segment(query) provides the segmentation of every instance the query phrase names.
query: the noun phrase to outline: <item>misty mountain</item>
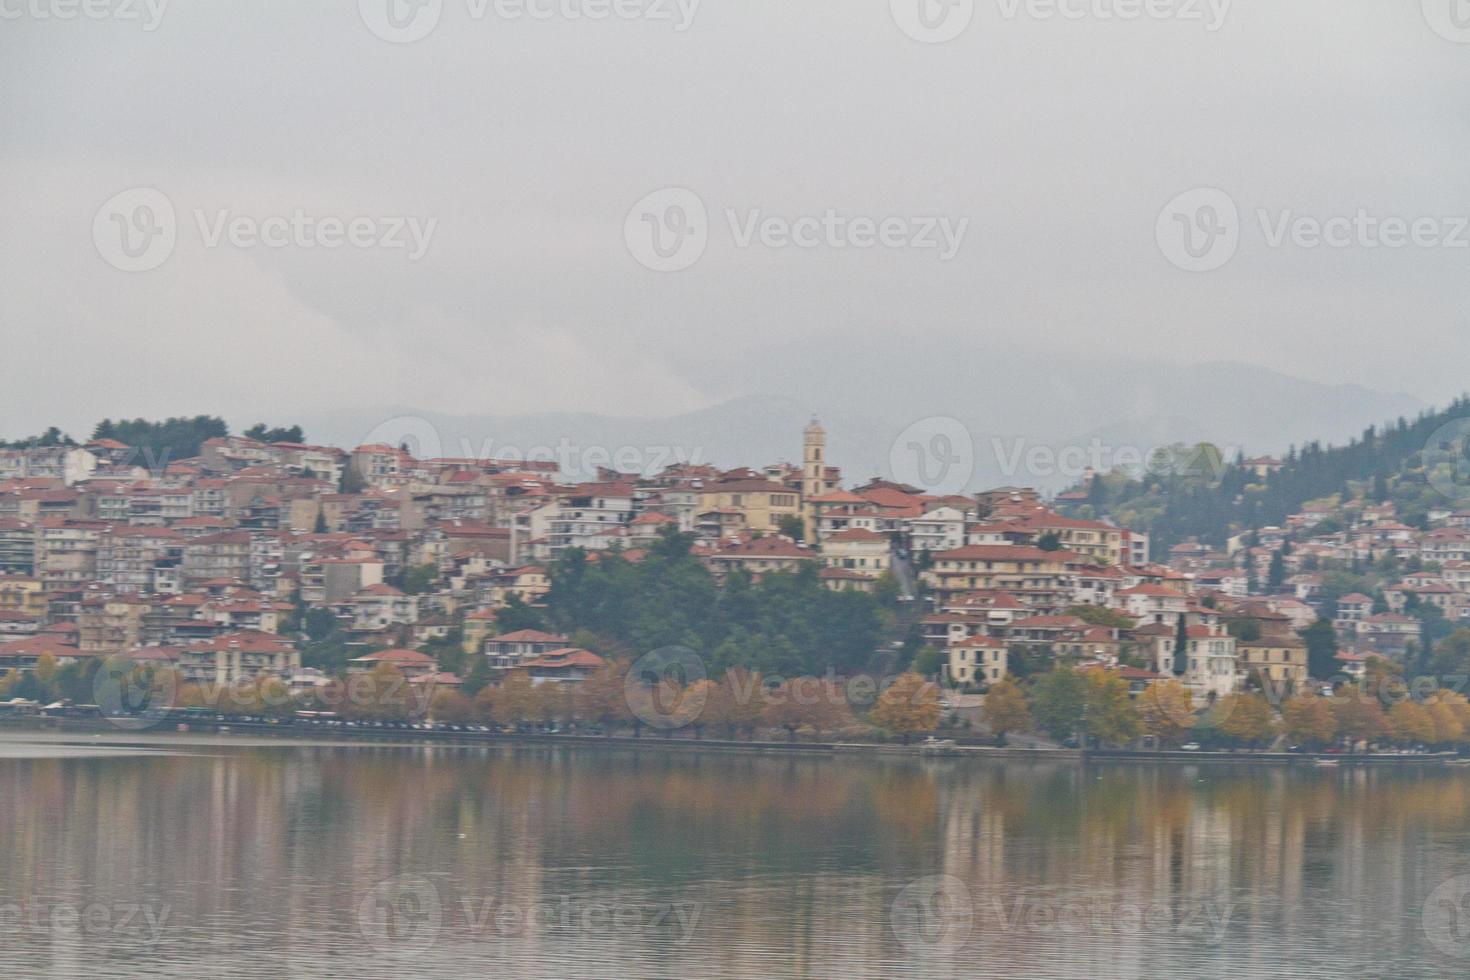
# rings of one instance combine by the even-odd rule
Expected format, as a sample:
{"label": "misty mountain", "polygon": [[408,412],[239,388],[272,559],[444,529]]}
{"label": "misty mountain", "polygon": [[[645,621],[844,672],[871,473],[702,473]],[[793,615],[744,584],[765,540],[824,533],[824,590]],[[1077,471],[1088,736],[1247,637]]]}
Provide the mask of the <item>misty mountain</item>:
{"label": "misty mountain", "polygon": [[[851,483],[878,475],[924,483],[941,490],[1019,482],[1056,490],[1073,482],[1082,466],[1126,464],[1169,442],[1212,441],[1231,455],[1277,453],[1311,439],[1340,444],[1373,424],[1417,413],[1425,406],[1413,397],[1348,385],[1323,384],[1248,365],[1227,362],[1179,366],[1136,360],[1099,361],[1027,353],[983,354],[977,349],[932,349],[916,343],[898,356],[843,356],[841,368],[823,365],[821,345],[800,344],[761,355],[759,368],[738,356],[689,370],[691,379],[720,402],[698,411],[662,418],[624,418],[592,414],[452,415],[399,406],[329,412],[301,419],[311,439],[345,446],[406,440],[421,454],[449,456],[533,456],[562,459],[570,475],[591,475],[599,464],[646,471],[682,459],[728,467],[800,460],[802,427],[817,414],[828,431],[829,458]],[[758,390],[735,393],[743,379]]]}

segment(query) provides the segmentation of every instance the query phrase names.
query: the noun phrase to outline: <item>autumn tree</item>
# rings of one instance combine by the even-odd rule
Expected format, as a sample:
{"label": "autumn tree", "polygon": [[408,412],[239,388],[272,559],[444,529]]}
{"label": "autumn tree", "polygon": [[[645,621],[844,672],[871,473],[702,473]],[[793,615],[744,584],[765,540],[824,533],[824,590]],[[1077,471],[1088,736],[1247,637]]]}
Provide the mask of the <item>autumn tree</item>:
{"label": "autumn tree", "polygon": [[905,745],[914,732],[930,731],[938,725],[941,715],[938,687],[917,674],[906,673],[901,675],[880,696],[870,715],[872,721],[887,730],[901,735]]}
{"label": "autumn tree", "polygon": [[989,730],[1003,742],[1007,734],[1014,732],[1025,732],[1031,730],[1032,720],[1024,692],[1011,680],[1003,679],[990,686],[982,702],[981,715]]}
{"label": "autumn tree", "polygon": [[789,738],[794,739],[799,728],[807,727],[819,733],[835,731],[851,723],[851,717],[842,688],[830,681],[813,677],[802,677],[786,681],[774,688],[767,687],[763,691],[764,710],[763,719],[767,724],[786,729]]}
{"label": "autumn tree", "polygon": [[568,718],[570,714],[570,695],[563,683],[549,681],[533,685],[527,720],[535,724],[546,725]]}
{"label": "autumn tree", "polygon": [[1162,744],[1176,746],[1184,741],[1194,722],[1192,699],[1187,689],[1178,680],[1165,680],[1150,684],[1137,698],[1137,707],[1144,732],[1154,737]]}
{"label": "autumn tree", "polygon": [[623,724],[630,720],[631,716],[625,693],[626,665],[619,661],[610,661],[607,666],[598,670],[577,684],[572,696],[573,702],[570,710],[580,723],[604,726],[605,731],[610,733],[612,726]]}
{"label": "autumn tree", "polygon": [[1467,724],[1470,720],[1470,703],[1458,692],[1442,691],[1435,695],[1426,705],[1434,723],[1435,733],[1434,744],[1441,746],[1453,745],[1463,741],[1468,730]]}
{"label": "autumn tree", "polygon": [[344,713],[357,720],[376,721],[404,721],[423,714],[416,695],[402,673],[392,663],[379,663],[371,671],[353,674],[346,680]]}
{"label": "autumn tree", "polygon": [[510,672],[489,697],[490,716],[497,725],[513,727],[522,722],[531,720],[536,706],[536,697],[529,674],[521,669]]}
{"label": "autumn tree", "polygon": [[1338,732],[1354,742],[1371,742],[1388,736],[1394,729],[1376,698],[1360,696],[1349,688],[1336,695],[1332,706]]}
{"label": "autumn tree", "polygon": [[468,697],[458,691],[446,688],[434,692],[431,701],[431,716],[437,722],[453,725],[463,725],[472,722],[475,717],[475,705]]}
{"label": "autumn tree", "polygon": [[1394,736],[1401,742],[1409,744],[1428,744],[1436,741],[1436,728],[1431,712],[1422,705],[1411,700],[1405,700],[1394,705],[1387,714]]}
{"label": "autumn tree", "polygon": [[1132,701],[1127,682],[1114,673],[1103,670],[1094,670],[1086,672],[1086,728],[1089,734],[1103,742],[1114,745],[1124,745],[1133,741],[1138,737],[1141,727],[1138,714]]}
{"label": "autumn tree", "polygon": [[703,709],[703,716],[711,726],[723,729],[730,738],[742,733],[750,737],[764,718],[765,698],[765,684],[761,674],[736,666],[726,671],[718,685],[714,697],[707,701]]}
{"label": "autumn tree", "polygon": [[1268,741],[1275,735],[1275,719],[1270,703],[1263,695],[1256,693],[1234,693],[1221,700],[1215,709],[1218,719],[1216,727],[1223,734],[1237,743],[1252,746]]}
{"label": "autumn tree", "polygon": [[1282,704],[1283,731],[1292,742],[1307,748],[1318,748],[1330,744],[1337,735],[1337,725],[1331,704],[1321,696],[1303,694],[1290,699]]}

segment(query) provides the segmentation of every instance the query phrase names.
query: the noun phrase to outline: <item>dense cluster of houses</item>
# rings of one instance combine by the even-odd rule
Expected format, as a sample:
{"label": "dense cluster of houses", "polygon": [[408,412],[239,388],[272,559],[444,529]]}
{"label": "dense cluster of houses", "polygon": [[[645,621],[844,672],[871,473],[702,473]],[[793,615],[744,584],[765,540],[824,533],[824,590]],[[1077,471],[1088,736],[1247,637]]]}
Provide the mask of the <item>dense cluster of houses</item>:
{"label": "dense cluster of houses", "polygon": [[[1201,699],[1234,692],[1253,675],[1293,683],[1306,681],[1306,652],[1298,631],[1316,620],[1321,576],[1304,570],[1308,558],[1372,560],[1384,553],[1420,556],[1437,571],[1411,575],[1385,592],[1388,610],[1363,595],[1341,596],[1336,612],[1351,666],[1369,651],[1400,652],[1419,626],[1401,607],[1428,601],[1458,619],[1470,608],[1470,514],[1446,512],[1429,532],[1394,523],[1391,508],[1364,506],[1347,529],[1312,537],[1315,510],[1220,553],[1194,544],[1172,548],[1167,564],[1151,563],[1147,536],[1111,523],[1066,517],[1025,487],[946,497],[879,479],[848,489],[826,458],[825,432],[815,420],[804,432],[802,461],[751,469],[679,464],[647,477],[602,471],[594,481],[569,482],[547,461],[417,458],[401,447],[365,444],[352,450],[233,437],[209,439],[196,457],[144,469],[128,446],[112,441],[0,451],[0,669],[31,669],[40,659],[121,656],[172,667],[191,680],[225,685],[272,675],[303,689],[327,680],[301,664],[294,633],[304,610],[329,610],[342,633],[363,651],[350,668],[365,671],[387,661],[415,681],[459,684],[418,648],[454,634],[493,671],[527,670],[536,681],[576,681],[603,664],[562,635],[499,628],[499,615],[510,603],[540,604],[551,587],[546,567],[569,549],[584,549],[593,560],[613,548],[635,563],[670,529],[692,536],[695,552],[717,577],[812,568],[828,589],[873,591],[886,582],[904,593],[923,592],[916,622],[928,643],[947,652],[945,671],[955,683],[982,687],[1006,676],[1012,658],[1030,648],[1123,672],[1135,687],[1176,675]],[[1300,538],[1283,591],[1250,595],[1244,562],[1258,563],[1257,582],[1289,535]],[[1236,639],[1226,620],[1256,620],[1250,639]],[[1118,617],[1079,615],[1093,609],[1114,610]]]}

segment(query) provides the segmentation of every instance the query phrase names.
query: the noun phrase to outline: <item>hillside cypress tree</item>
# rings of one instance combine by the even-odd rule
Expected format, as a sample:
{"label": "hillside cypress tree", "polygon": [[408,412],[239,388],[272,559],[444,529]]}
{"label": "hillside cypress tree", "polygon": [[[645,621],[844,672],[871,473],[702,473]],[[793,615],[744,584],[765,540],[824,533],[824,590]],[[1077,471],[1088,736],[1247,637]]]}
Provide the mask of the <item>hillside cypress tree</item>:
{"label": "hillside cypress tree", "polygon": [[1285,569],[1283,551],[1279,549],[1273,555],[1269,568],[1267,585],[1273,592],[1283,585],[1285,578]]}
{"label": "hillside cypress tree", "polygon": [[1175,651],[1173,665],[1176,676],[1183,676],[1187,673],[1188,653],[1187,615],[1181,613],[1176,622]]}

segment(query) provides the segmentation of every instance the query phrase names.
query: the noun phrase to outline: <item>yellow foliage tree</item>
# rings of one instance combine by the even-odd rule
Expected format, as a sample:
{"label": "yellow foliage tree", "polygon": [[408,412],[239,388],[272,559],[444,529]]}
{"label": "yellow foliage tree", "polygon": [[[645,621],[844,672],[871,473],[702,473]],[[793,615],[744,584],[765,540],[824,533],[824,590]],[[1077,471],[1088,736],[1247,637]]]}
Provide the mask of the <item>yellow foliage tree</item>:
{"label": "yellow foliage tree", "polygon": [[1224,698],[1216,708],[1219,718],[1218,729],[1229,738],[1248,745],[1255,745],[1269,740],[1275,734],[1275,721],[1271,706],[1263,695],[1250,693],[1235,693]]}
{"label": "yellow foliage tree", "polygon": [[438,690],[433,694],[431,702],[431,715],[436,722],[453,725],[463,725],[472,722],[475,716],[475,706],[470,699],[458,691],[446,688]]}
{"label": "yellow foliage tree", "polygon": [[1430,711],[1423,706],[1412,701],[1403,701],[1394,705],[1390,710],[1388,715],[1395,737],[1400,741],[1406,743],[1434,743],[1436,734],[1435,723]]}
{"label": "yellow foliage tree", "polygon": [[578,683],[572,696],[573,702],[570,710],[580,723],[604,726],[609,733],[612,726],[626,723],[631,717],[625,691],[627,665],[618,661],[614,661]]}
{"label": "yellow foliage tree", "polygon": [[1375,698],[1360,695],[1351,688],[1341,689],[1334,699],[1333,710],[1339,734],[1356,742],[1369,742],[1386,737],[1393,732],[1393,726]]}
{"label": "yellow foliage tree", "polygon": [[991,685],[985,695],[981,708],[981,716],[992,733],[1002,738],[1009,733],[1029,731],[1033,726],[1025,694],[1017,684],[1007,678]]}
{"label": "yellow foliage tree", "polygon": [[1330,703],[1321,696],[1306,694],[1291,698],[1282,705],[1283,729],[1289,739],[1303,747],[1317,748],[1331,743],[1337,734],[1337,723]]}
{"label": "yellow foliage tree", "polygon": [[751,736],[764,718],[766,698],[764,681],[760,674],[741,668],[732,668],[726,672],[716,689],[715,696],[706,702],[703,714],[710,725],[722,729],[731,737],[741,733]]}
{"label": "yellow foliage tree", "polygon": [[514,726],[527,721],[532,721],[537,700],[530,677],[523,669],[510,672],[490,696],[490,715],[497,725]]}
{"label": "yellow foliage tree", "polygon": [[916,673],[901,674],[880,696],[870,715],[872,721],[886,730],[901,735],[905,745],[913,733],[933,730],[941,720],[938,686]]}

